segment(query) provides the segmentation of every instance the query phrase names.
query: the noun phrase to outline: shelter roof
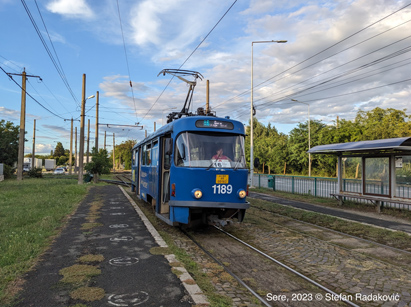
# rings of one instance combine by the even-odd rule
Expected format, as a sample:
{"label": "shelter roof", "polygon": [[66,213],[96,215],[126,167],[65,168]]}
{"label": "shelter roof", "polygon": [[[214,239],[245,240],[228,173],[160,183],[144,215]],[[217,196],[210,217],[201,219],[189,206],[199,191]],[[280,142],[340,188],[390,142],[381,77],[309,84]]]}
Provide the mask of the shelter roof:
{"label": "shelter roof", "polygon": [[411,137],[403,137],[399,138],[383,139],[378,140],[366,141],[352,142],[332,144],[315,146],[307,152],[315,154],[322,153],[332,154],[355,153],[362,153],[371,152],[376,153],[380,152],[405,151],[411,151]]}

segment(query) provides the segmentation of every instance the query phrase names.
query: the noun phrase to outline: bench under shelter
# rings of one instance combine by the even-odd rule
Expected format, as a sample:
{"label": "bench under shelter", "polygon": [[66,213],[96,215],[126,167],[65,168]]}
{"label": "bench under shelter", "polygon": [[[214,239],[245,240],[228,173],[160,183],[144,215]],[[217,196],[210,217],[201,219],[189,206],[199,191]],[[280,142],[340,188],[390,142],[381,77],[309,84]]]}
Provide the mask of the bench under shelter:
{"label": "bench under shelter", "polygon": [[351,142],[316,146],[307,151],[312,154],[333,154],[337,156],[338,160],[337,168],[338,188],[338,193],[329,194],[338,200],[341,206],[346,199],[359,199],[374,203],[376,205],[377,213],[381,211],[384,202],[391,203],[396,207],[401,208],[406,206],[409,210],[411,203],[411,137],[396,138],[367,141]]}

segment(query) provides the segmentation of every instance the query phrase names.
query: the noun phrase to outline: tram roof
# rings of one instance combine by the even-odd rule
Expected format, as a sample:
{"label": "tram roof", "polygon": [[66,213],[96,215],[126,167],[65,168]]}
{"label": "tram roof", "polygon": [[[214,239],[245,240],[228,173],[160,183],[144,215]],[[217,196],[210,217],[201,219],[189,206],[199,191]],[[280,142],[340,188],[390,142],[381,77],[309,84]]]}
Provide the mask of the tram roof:
{"label": "tram roof", "polygon": [[358,153],[363,152],[371,152],[378,153],[376,152],[397,151],[411,151],[411,137],[401,137],[401,138],[379,139],[381,140],[363,141],[342,143],[322,145],[316,146],[312,148],[307,152],[317,154],[321,153],[326,154]]}
{"label": "tram roof", "polygon": [[[232,122],[234,126],[234,130],[230,130],[207,128],[209,132],[210,131],[223,132],[232,133],[245,134],[244,125],[240,122],[236,120],[230,119],[229,117],[221,118],[223,117],[201,116],[188,116],[176,120],[161,127],[136,144],[133,149],[138,147],[149,140],[166,134],[175,130],[188,131],[200,131],[204,128],[195,128],[195,123],[199,120],[208,120],[227,121]],[[189,127],[191,123],[191,128]]]}

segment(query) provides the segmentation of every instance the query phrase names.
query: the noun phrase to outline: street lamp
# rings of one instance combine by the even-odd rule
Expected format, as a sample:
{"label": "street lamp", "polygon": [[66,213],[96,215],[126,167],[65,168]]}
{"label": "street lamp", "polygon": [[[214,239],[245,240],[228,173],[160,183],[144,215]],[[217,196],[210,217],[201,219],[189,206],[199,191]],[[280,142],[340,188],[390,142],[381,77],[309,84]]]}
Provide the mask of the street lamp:
{"label": "street lamp", "polygon": [[[310,151],[310,105],[308,103],[296,100],[297,99],[291,99],[292,101],[300,103],[307,105],[308,109],[308,145]],[[309,177],[311,177],[311,155],[309,152]]]}
{"label": "street lamp", "polygon": [[251,181],[250,183],[250,187],[253,187],[254,161],[253,160],[253,118],[254,114],[253,97],[253,45],[256,43],[285,43],[288,41],[286,40],[273,40],[269,41],[253,41],[251,44],[251,95],[250,126],[250,177]]}

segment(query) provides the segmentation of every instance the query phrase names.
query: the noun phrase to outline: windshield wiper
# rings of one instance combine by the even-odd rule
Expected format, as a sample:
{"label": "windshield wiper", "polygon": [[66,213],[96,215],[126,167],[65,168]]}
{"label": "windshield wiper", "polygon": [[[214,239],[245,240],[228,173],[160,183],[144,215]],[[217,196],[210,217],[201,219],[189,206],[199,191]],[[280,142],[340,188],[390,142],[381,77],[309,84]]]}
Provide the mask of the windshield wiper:
{"label": "windshield wiper", "polygon": [[240,164],[242,158],[244,158],[245,161],[245,157],[243,153],[238,159],[237,158],[236,164],[234,168],[234,171],[237,170]]}
{"label": "windshield wiper", "polygon": [[212,162],[208,168],[205,170],[208,170],[212,167],[215,162]]}

